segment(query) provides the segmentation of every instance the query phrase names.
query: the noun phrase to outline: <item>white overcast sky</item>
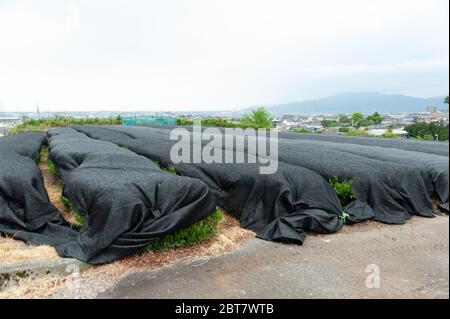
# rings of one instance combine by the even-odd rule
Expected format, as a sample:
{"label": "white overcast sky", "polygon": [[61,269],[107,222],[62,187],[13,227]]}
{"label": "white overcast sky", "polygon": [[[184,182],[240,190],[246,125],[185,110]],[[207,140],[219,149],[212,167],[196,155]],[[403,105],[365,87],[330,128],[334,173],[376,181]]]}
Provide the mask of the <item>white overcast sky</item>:
{"label": "white overcast sky", "polygon": [[285,0],[88,0],[73,1],[61,0],[0,0],[0,102],[4,111],[18,111],[35,110],[36,100],[43,111],[58,110],[228,110],[257,105],[269,105],[325,96],[341,92],[360,91],[376,91],[426,97],[449,94],[449,0],[443,0]]}

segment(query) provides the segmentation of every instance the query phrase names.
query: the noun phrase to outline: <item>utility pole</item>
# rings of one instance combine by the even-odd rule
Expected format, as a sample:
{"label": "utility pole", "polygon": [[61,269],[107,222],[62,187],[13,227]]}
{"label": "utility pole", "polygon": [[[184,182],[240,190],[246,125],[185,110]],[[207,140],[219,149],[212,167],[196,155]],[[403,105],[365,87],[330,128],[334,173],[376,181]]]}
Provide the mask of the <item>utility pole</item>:
{"label": "utility pole", "polygon": [[36,113],[38,117],[39,118],[40,118],[40,114],[39,103],[40,102],[36,101]]}

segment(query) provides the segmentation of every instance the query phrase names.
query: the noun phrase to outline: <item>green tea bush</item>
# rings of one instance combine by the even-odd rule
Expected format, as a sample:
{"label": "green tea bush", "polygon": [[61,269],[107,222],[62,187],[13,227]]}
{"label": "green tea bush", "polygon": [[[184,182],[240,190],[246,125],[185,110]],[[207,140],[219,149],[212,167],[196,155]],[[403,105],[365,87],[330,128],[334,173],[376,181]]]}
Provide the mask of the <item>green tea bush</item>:
{"label": "green tea bush", "polygon": [[329,183],[334,189],[336,192],[338,196],[342,206],[344,206],[348,204],[355,199],[356,199],[356,197],[353,192],[351,182],[350,182],[346,180],[342,180],[335,176],[331,178],[330,177]]}
{"label": "green tea bush", "polygon": [[61,201],[68,211],[72,212],[71,213],[74,217],[76,221],[79,226],[84,227],[85,223],[85,220],[84,215],[76,211],[73,207],[69,199],[66,197],[62,195],[61,194],[60,200],[61,198]]}
{"label": "green tea bush", "polygon": [[217,208],[215,212],[209,216],[185,228],[175,231],[174,233],[165,235],[149,243],[146,247],[146,251],[160,251],[176,248],[192,246],[209,239],[217,233],[220,221],[222,218],[222,212]]}
{"label": "green tea bush", "polygon": [[15,127],[8,132],[8,135],[12,135],[20,132],[27,131],[45,131],[53,127],[63,127],[73,125],[118,125],[122,124],[122,118],[119,116],[115,118],[75,118],[59,116],[54,117],[34,119],[26,119],[20,124]]}
{"label": "green tea bush", "polygon": [[60,175],[57,169],[55,164],[49,159],[47,161],[48,168],[51,173],[54,174],[54,175],[59,177]]}

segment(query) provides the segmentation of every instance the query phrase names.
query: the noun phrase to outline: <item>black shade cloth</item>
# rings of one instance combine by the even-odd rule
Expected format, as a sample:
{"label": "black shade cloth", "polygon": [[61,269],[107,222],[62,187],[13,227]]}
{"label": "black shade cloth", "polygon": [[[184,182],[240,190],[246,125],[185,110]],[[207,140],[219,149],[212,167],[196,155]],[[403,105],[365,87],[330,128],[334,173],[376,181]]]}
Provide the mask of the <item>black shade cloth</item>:
{"label": "black shade cloth", "polygon": [[40,149],[46,142],[45,133],[22,133],[13,136],[9,136],[0,138],[0,233],[21,240],[35,244],[41,244],[57,246],[76,239],[77,233],[62,217],[57,209],[50,202],[44,184],[43,178],[38,167],[34,161],[38,159]]}
{"label": "black shade cloth", "polygon": [[[291,132],[279,132],[278,134],[279,138],[285,139],[306,140],[329,142],[337,143],[352,144],[370,146],[375,146],[387,148],[392,148],[400,150],[413,151],[449,157],[449,146],[448,142],[425,141],[412,139],[382,138],[364,137],[340,135],[324,133],[320,134],[297,133]],[[192,126],[155,125],[152,125],[151,128],[167,130],[182,127],[192,132]],[[216,128],[223,132],[225,132],[225,128]]]}
{"label": "black shade cloth", "polygon": [[[49,131],[50,150],[49,157],[55,164],[64,181],[63,193],[70,201],[75,210],[85,215],[85,226],[81,229],[70,226],[49,201],[40,171],[35,163],[41,147],[47,143],[43,133],[26,133],[0,139],[0,233],[35,244],[53,245],[61,256],[72,257],[95,264],[110,262],[134,253],[154,239],[189,225],[209,215],[218,205],[239,218],[242,226],[256,232],[258,237],[268,240],[301,243],[305,240],[306,232],[331,233],[337,232],[345,222],[356,223],[371,219],[400,225],[413,215],[433,217],[431,198],[435,193],[442,202],[442,208],[448,209],[448,152],[442,151],[442,143],[417,143],[379,140],[300,137],[287,134],[280,134],[278,170],[274,174],[261,175],[258,164],[176,164],[171,161],[170,151],[175,142],[170,140],[170,128],[108,126],[75,126],[71,128],[57,128]],[[357,199],[343,208],[328,181],[333,176],[350,181]],[[153,161],[175,168],[182,176],[163,172]],[[244,155],[254,154],[246,147]]]}
{"label": "black shade cloth", "polygon": [[63,193],[70,201],[76,211],[85,215],[85,225],[79,232],[77,240],[55,248],[61,256],[74,257],[95,264],[110,262],[131,254],[137,251],[154,239],[190,225],[214,212],[217,205],[216,199],[205,184],[200,180],[179,176],[162,171],[157,165],[146,158],[111,143],[94,140],[70,128],[60,128],[49,131],[50,152],[49,157],[54,162],[64,181]]}
{"label": "black shade cloth", "polygon": [[[406,151],[402,148],[398,149],[337,143],[331,148],[332,143],[308,140],[279,138],[279,150],[280,168],[283,172],[283,164],[289,164],[293,167],[300,167],[316,173],[326,179],[336,176],[350,181],[358,199],[364,203],[368,204],[374,213],[374,219],[385,223],[402,224],[413,215],[434,217],[431,199],[434,190],[438,193],[445,206],[448,199],[448,165],[444,164],[446,157],[432,155],[417,151]],[[208,176],[200,176],[194,172],[199,167],[204,171],[204,164],[190,164],[185,168],[171,163],[169,154],[171,146],[176,142],[169,140],[170,129],[145,127],[125,127],[121,126],[91,127],[76,127],[76,129],[85,132],[91,137],[125,146],[137,153],[161,161],[164,165],[173,166],[187,176],[195,175],[206,182],[211,187],[220,187],[211,176],[215,176],[214,172],[208,172]],[[239,169],[231,164],[221,164],[230,172]],[[405,161],[401,161],[400,156],[406,156]]]}
{"label": "black shade cloth", "polygon": [[328,142],[341,143],[381,147],[388,148],[392,148],[400,150],[414,151],[419,152],[444,156],[449,156],[449,151],[448,142],[442,142],[424,141],[408,139],[393,139],[366,137],[358,137],[337,135],[317,134],[287,133],[280,133],[280,137],[286,139],[293,139],[310,140]]}
{"label": "black shade cloth", "polygon": [[41,133],[21,134],[0,139],[0,233],[34,244],[45,244],[54,246],[60,256],[76,258],[94,264],[108,263],[134,253],[156,238],[188,226],[214,212],[217,202],[207,186],[199,180],[186,177],[181,177],[161,171],[158,166],[146,158],[112,144],[91,139],[69,128],[63,128],[50,131],[50,158],[56,165],[64,180],[63,194],[69,198],[75,210],[86,214],[85,225],[82,229],[74,228],[64,220],[58,210],[50,204],[39,168],[35,162],[39,155],[39,151],[46,141],[45,135]]}
{"label": "black shade cloth", "polygon": [[[93,138],[114,143],[123,146],[132,151],[157,161],[166,166],[173,166],[180,174],[197,178],[202,180],[211,188],[218,199],[221,207],[240,218],[241,225],[256,232],[259,237],[269,240],[303,243],[305,236],[305,231],[312,231],[322,233],[333,233],[339,230],[344,223],[341,217],[343,210],[347,210],[353,220],[361,220],[373,218],[374,214],[370,207],[365,203],[358,201],[359,204],[343,209],[335,192],[324,178],[313,171],[298,165],[293,165],[280,161],[277,173],[268,175],[259,175],[259,166],[255,164],[207,164],[203,163],[193,164],[174,164],[170,158],[170,150],[174,142],[169,139],[169,130],[138,127],[113,127],[76,126],[75,129]],[[363,211],[352,207],[366,207]]]}
{"label": "black shade cloth", "polygon": [[[340,151],[381,161],[388,163],[394,163],[412,167],[421,172],[430,179],[432,186],[432,190],[443,203],[442,207],[448,207],[449,195],[449,157],[443,156],[416,151],[409,151],[401,149],[373,146],[368,146],[356,144],[326,142],[320,141],[316,141],[311,144],[330,149]],[[426,184],[429,181],[425,178]]]}

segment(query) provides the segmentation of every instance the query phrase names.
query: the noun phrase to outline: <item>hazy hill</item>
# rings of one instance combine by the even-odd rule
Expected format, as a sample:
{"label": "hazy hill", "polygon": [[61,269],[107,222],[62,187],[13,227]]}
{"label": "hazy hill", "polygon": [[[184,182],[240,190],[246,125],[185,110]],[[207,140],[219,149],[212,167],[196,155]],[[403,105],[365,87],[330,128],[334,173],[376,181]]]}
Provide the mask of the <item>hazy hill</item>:
{"label": "hazy hill", "polygon": [[426,98],[422,98],[399,95],[390,95],[373,92],[358,92],[356,93],[347,93],[339,94],[320,99],[302,101],[285,104],[271,106],[267,109],[273,113],[296,114],[309,114],[328,113],[332,114],[357,112],[370,113],[377,111],[381,113],[420,112],[424,112],[428,106],[435,106],[439,109],[448,109],[448,105],[443,103],[445,97]]}

